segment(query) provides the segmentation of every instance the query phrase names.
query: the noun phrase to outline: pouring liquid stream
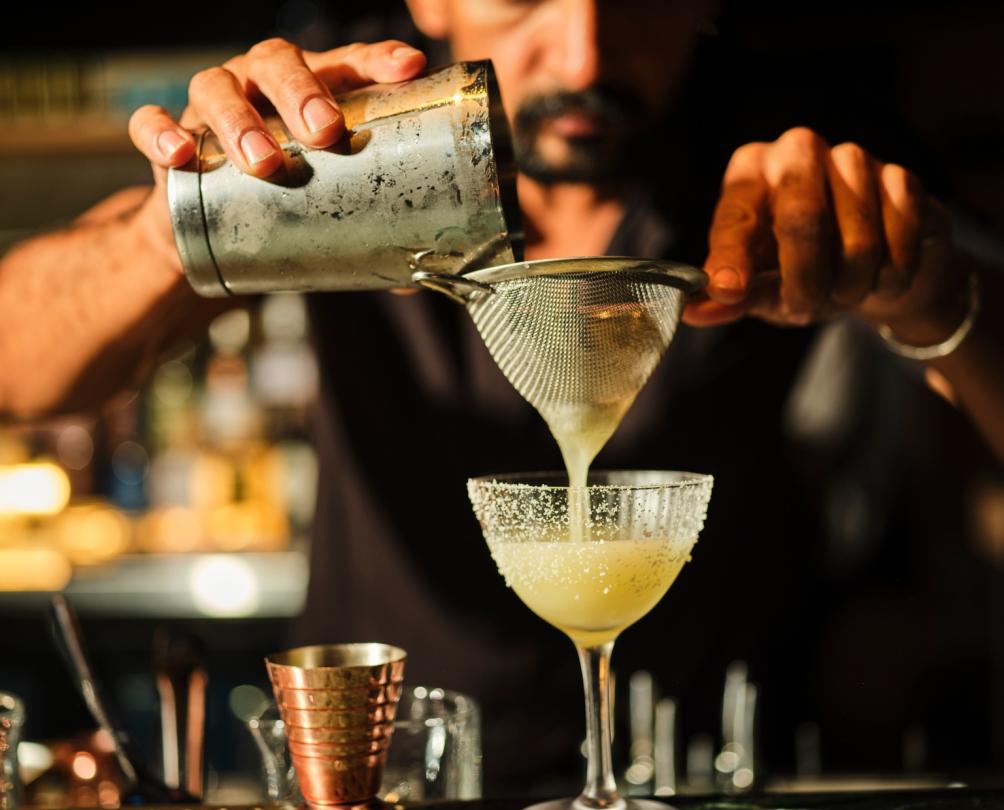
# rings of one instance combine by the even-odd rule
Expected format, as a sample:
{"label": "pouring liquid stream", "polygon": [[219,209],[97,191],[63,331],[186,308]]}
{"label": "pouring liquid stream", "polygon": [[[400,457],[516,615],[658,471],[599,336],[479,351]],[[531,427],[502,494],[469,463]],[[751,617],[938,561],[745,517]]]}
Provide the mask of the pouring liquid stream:
{"label": "pouring liquid stream", "polygon": [[561,451],[569,479],[568,502],[569,529],[567,537],[568,542],[586,542],[589,538],[589,496],[586,488],[590,464],[616,430],[633,399],[629,397],[612,403],[576,403],[548,409],[543,415]]}
{"label": "pouring liquid stream", "polygon": [[653,371],[672,338],[682,310],[685,289],[696,283],[692,267],[688,273],[673,265],[639,270],[637,260],[589,258],[578,260],[544,260],[522,264],[520,273],[493,280],[490,271],[476,271],[463,283],[479,285],[462,293],[469,311],[491,355],[513,386],[542,415],[562,453],[568,476],[567,503],[568,531],[555,540],[575,542],[590,539],[588,472],[594,458],[610,438]]}

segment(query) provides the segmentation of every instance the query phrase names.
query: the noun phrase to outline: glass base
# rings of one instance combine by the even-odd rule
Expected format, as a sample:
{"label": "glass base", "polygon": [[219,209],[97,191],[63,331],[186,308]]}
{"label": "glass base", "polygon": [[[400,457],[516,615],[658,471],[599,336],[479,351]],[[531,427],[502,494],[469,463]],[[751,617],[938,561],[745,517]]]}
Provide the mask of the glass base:
{"label": "glass base", "polygon": [[620,797],[612,802],[598,802],[587,800],[580,796],[575,798],[552,800],[527,806],[524,810],[676,810],[672,805],[658,801]]}

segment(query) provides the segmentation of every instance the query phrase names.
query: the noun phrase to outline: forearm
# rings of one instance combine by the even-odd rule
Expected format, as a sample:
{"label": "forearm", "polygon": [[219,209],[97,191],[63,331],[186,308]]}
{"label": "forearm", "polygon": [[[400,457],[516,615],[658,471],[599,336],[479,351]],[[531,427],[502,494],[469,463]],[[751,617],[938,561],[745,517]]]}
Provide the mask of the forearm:
{"label": "forearm", "polygon": [[148,232],[153,219],[142,216],[145,195],[137,189],[122,205],[100,205],[97,215],[84,217],[71,227],[31,239],[10,251],[0,262],[0,419],[24,418],[58,412],[93,408],[138,378],[198,303],[178,267],[178,259],[165,241]]}
{"label": "forearm", "polygon": [[1004,461],[1004,278],[1000,272],[993,269],[983,269],[981,273],[982,295],[981,310],[972,330],[956,351],[943,358],[930,361],[928,365],[949,381],[960,407],[967,412],[998,458]]}

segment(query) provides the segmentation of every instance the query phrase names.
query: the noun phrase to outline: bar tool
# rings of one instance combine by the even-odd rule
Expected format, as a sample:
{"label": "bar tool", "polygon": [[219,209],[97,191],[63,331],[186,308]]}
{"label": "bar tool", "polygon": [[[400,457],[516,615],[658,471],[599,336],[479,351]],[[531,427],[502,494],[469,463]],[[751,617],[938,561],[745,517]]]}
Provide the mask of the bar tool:
{"label": "bar tool", "polygon": [[177,248],[188,279],[197,292],[205,296],[286,291],[367,290],[414,286],[411,275],[418,269],[447,274],[466,268],[508,263],[521,258],[514,164],[507,121],[490,61],[452,64],[403,83],[368,86],[336,97],[348,128],[346,137],[329,149],[307,149],[294,140],[277,117],[265,121],[283,151],[284,168],[266,180],[245,174],[230,162],[211,131],[199,136],[196,156],[188,167],[168,171],[168,199]]}
{"label": "bar tool", "polygon": [[302,647],[268,656],[266,664],[280,714],[284,722],[290,753],[304,799],[312,806],[362,806],[374,802],[379,791],[391,738],[396,707],[401,695],[406,654],[401,648],[376,643]]}
{"label": "bar tool", "polygon": [[93,718],[114,744],[116,758],[127,784],[122,796],[122,804],[190,803],[198,801],[195,797],[180,789],[172,789],[154,776],[141,757],[137,755],[121,725],[115,722],[109,702],[101,687],[88,657],[78,619],[69,602],[64,596],[57,594],[51,597],[50,608],[56,644],[67,663],[76,686]]}
{"label": "bar tool", "polygon": [[172,789],[184,788],[191,795],[199,797],[203,796],[203,767],[206,703],[207,673],[204,662],[204,651],[198,639],[188,634],[174,634],[166,628],[162,628],[155,634],[153,658],[157,687],[160,699],[164,782]]}

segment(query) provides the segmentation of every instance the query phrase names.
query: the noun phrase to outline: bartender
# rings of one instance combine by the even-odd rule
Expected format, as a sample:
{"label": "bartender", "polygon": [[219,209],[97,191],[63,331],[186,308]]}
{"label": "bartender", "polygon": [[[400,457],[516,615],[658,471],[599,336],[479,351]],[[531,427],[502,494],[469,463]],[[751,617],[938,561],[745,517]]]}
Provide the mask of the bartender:
{"label": "bartender", "polygon": [[[610,3],[593,0],[408,0],[413,21],[425,37],[448,42],[454,60],[492,58],[514,129],[528,258],[609,254],[675,258],[702,264],[710,279],[706,297],[687,306],[684,327],[599,461],[604,467],[686,469],[714,474],[716,483],[707,527],[690,563],[665,601],[619,643],[616,666],[651,669],[693,719],[712,715],[725,662],[744,656],[769,693],[797,692],[801,679],[784,667],[802,653],[818,553],[812,542],[820,499],[801,475],[781,416],[820,322],[844,314],[879,329],[892,352],[920,353],[997,455],[1004,458],[1004,376],[1000,371],[1004,300],[999,275],[955,249],[946,213],[911,172],[852,143],[832,144],[808,128],[790,129],[771,142],[738,144],[722,176],[690,163],[701,124],[673,117],[699,32],[716,10],[711,1]],[[311,294],[309,303],[322,381],[316,432],[320,474],[308,603],[297,635],[304,643],[380,639],[409,649],[409,680],[459,688],[483,702],[486,783],[530,790],[535,778],[577,773],[581,702],[571,649],[505,591],[470,513],[462,482],[471,475],[561,466],[547,427],[495,367],[463,309],[434,294]],[[423,52],[397,40],[310,52],[273,38],[191,79],[188,106],[177,123],[161,108],[141,107],[129,122],[132,139],[153,164],[154,187],[122,189],[67,227],[23,242],[0,260],[0,417],[21,419],[97,407],[124,388],[137,384],[179,337],[199,332],[223,307],[247,303],[198,299],[184,279],[168,216],[164,173],[194,156],[193,132],[210,127],[236,166],[264,178],[281,166],[280,149],[262,123],[262,105],[272,104],[298,141],[318,149],[337,143],[346,129],[333,95],[372,82],[405,81],[426,67]],[[780,284],[759,285],[755,277],[778,267]]]}

